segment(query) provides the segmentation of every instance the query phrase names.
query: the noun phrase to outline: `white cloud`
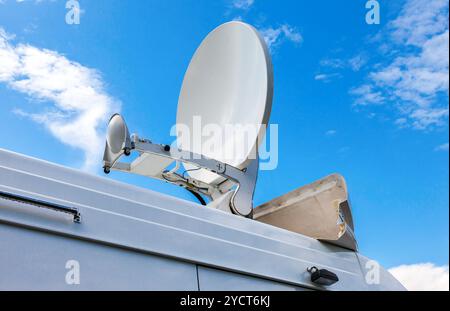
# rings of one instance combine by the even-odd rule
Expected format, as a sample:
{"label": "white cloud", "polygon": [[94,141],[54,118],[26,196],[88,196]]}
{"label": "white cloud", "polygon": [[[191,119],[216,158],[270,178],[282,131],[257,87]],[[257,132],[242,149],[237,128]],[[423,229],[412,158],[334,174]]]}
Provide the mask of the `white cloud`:
{"label": "white cloud", "polygon": [[391,105],[401,114],[402,126],[409,126],[416,129],[425,130],[447,124],[449,112],[448,102],[449,88],[449,39],[448,16],[448,1],[436,0],[409,0],[405,4],[399,16],[389,24],[386,30],[389,34],[391,48],[394,52],[394,56],[388,63],[384,64],[369,74],[366,83],[360,86],[369,92],[349,92],[356,96],[355,104],[359,105],[378,104],[382,103]]}
{"label": "white cloud", "polygon": [[[299,31],[294,27],[288,24],[283,24],[278,27],[266,26],[257,27],[259,31],[263,37],[270,50],[277,46],[282,42],[286,40],[298,44],[302,42],[303,38]],[[229,9],[226,13],[227,16],[240,10],[236,16],[231,19],[237,21],[243,21],[245,16],[249,12],[247,12],[254,4],[256,0],[232,0]]]}
{"label": "white cloud", "polygon": [[325,67],[329,67],[335,69],[340,69],[345,67],[346,66],[346,62],[344,60],[337,58],[325,58],[320,61],[320,66]]}
{"label": "white cloud", "polygon": [[381,91],[378,91],[374,90],[372,86],[368,84],[365,84],[350,90],[350,94],[355,95],[356,97],[355,104],[358,105],[364,106],[369,105],[376,104],[378,105],[383,103],[385,99]]}
{"label": "white cloud", "polygon": [[402,11],[398,17],[394,21],[390,22],[389,26],[392,30],[391,36],[398,42],[408,45],[420,46],[434,36],[442,33],[448,30],[448,0],[409,0],[403,7]]}
{"label": "white cloud", "polygon": [[405,127],[407,125],[408,121],[407,119],[402,117],[403,118],[397,118],[394,123],[401,128]]}
{"label": "white cloud", "polygon": [[233,0],[232,4],[233,8],[245,10],[247,10],[254,4],[254,0]]}
{"label": "white cloud", "polygon": [[353,71],[359,71],[367,62],[367,58],[364,56],[360,54],[361,55],[357,55],[350,59],[349,59],[348,63],[350,67]]}
{"label": "white cloud", "polygon": [[25,44],[14,45],[5,31],[0,28],[0,83],[4,83],[12,89],[25,94],[31,99],[39,103],[39,111],[28,112],[18,108],[14,112],[19,115],[28,117],[47,128],[53,136],[66,145],[82,150],[84,154],[84,162],[83,169],[92,170],[99,165],[104,142],[104,134],[103,130],[108,118],[120,106],[113,98],[106,93],[102,79],[97,71],[70,60],[57,52],[39,48]]}
{"label": "white cloud", "polygon": [[444,151],[448,152],[449,150],[449,144],[448,142],[443,144],[442,144],[436,147],[435,150],[436,151]]}
{"label": "white cloud", "polygon": [[320,61],[321,73],[316,75],[314,78],[318,81],[329,82],[334,78],[342,77],[341,71],[345,69],[349,69],[355,72],[359,71],[367,62],[367,58],[364,54],[359,54],[349,59],[337,58],[325,58]]}
{"label": "white cloud", "polygon": [[314,76],[315,81],[316,80],[320,80],[318,81],[322,80],[325,80],[329,77],[328,76],[327,74],[318,74]]}
{"label": "white cloud", "polygon": [[449,111],[448,107],[444,108],[431,108],[417,109],[411,112],[409,116],[411,122],[411,126],[416,129],[423,130],[427,129],[433,126],[441,126],[445,124],[445,120],[447,120],[449,115]]}
{"label": "white cloud", "polygon": [[333,129],[331,129],[325,132],[326,137],[327,136],[333,136],[337,134],[337,131]]}
{"label": "white cloud", "polygon": [[302,42],[303,38],[299,31],[293,27],[287,24],[285,24],[275,28],[271,27],[259,30],[270,49],[276,46],[284,39],[286,39],[290,41],[298,44]]}
{"label": "white cloud", "polygon": [[436,266],[431,263],[421,263],[423,264],[403,265],[390,269],[389,272],[395,277],[410,291],[449,291],[449,266]]}
{"label": "white cloud", "polygon": [[317,81],[330,82],[333,78],[342,76],[338,73],[332,73],[328,74],[324,73],[319,73],[321,74],[316,74],[314,77],[315,80]]}
{"label": "white cloud", "polygon": [[320,66],[323,67],[334,69],[350,69],[353,71],[359,71],[367,62],[367,56],[364,54],[358,54],[348,59],[344,58],[325,58],[320,61]]}

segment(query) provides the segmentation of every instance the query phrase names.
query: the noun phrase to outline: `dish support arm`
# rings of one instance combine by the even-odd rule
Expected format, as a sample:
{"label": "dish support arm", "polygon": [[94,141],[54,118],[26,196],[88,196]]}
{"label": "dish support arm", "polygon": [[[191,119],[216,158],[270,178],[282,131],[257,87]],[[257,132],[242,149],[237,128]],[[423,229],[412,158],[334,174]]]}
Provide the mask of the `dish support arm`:
{"label": "dish support arm", "polygon": [[[257,155],[246,168],[242,170],[220,161],[187,151],[173,148],[167,145],[162,145],[153,143],[149,140],[141,139],[135,134],[134,134],[129,145],[124,147],[123,151],[117,155],[114,159],[110,159],[104,156],[104,170],[106,174],[111,170],[121,171],[131,173],[131,167],[129,163],[125,163],[117,161],[125,154],[126,156],[132,152],[137,152],[141,154],[150,154],[159,156],[169,158],[175,161],[191,164],[219,175],[226,180],[218,185],[208,185],[216,190],[220,192],[220,185],[231,182],[235,185],[232,189],[233,193],[230,202],[230,208],[233,213],[245,217],[252,218],[253,214],[253,198],[257,177],[259,160]],[[165,181],[176,184],[205,195],[205,193],[192,188],[186,183],[179,183],[168,179],[164,179]],[[194,184],[201,184],[200,181],[193,180]],[[154,177],[159,179],[163,178]]]}

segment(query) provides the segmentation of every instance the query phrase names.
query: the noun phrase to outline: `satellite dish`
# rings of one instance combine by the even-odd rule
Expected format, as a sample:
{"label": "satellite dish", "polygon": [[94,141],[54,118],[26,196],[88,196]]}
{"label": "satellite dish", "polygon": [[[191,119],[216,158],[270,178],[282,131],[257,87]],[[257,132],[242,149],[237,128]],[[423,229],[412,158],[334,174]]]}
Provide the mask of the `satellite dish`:
{"label": "satellite dish", "polygon": [[[211,32],[203,41],[196,51],[185,74],[178,102],[177,121],[177,133],[180,126],[187,126],[190,130],[190,135],[178,135],[177,140],[178,148],[218,160],[242,170],[248,166],[257,150],[258,135],[262,136],[269,119],[272,104],[273,90],[273,73],[270,55],[264,40],[255,28],[245,23],[234,21],[222,25]],[[194,133],[194,117],[201,117],[201,125],[214,124],[224,128],[228,125],[236,126],[241,125],[245,126],[253,125],[257,130],[248,132],[246,137],[237,133],[223,136],[222,150],[208,150],[205,146],[205,139],[199,144],[193,143],[199,133]],[[190,176],[209,184],[220,181],[222,177],[204,169],[199,169],[191,164],[183,164]],[[236,147],[231,157],[224,152],[226,148],[232,148]]]}
{"label": "satellite dish", "polygon": [[104,157],[105,167],[105,173],[109,172],[109,167],[111,167],[114,163],[122,154],[129,155],[131,148],[131,141],[129,131],[124,119],[120,114],[114,114],[110,119],[107,129],[106,142]]}
{"label": "satellite dish", "polygon": [[[273,92],[273,70],[267,46],[255,28],[242,22],[229,22],[214,29],[203,41],[196,51],[185,74],[179,97],[177,115],[177,146],[155,143],[136,134],[130,135],[124,119],[118,114],[113,115],[108,126],[105,151],[103,161],[104,169],[107,174],[110,169],[150,177],[183,187],[195,195],[203,205],[207,204],[202,196],[209,198],[208,207],[259,220],[274,225],[352,249],[357,249],[353,231],[353,222],[345,182],[341,176],[333,175],[269,202],[258,208],[253,209],[253,199],[258,171],[258,143],[266,128],[271,111]],[[211,136],[218,134],[213,131],[205,133],[206,126],[220,130],[220,148],[211,148]],[[139,155],[130,162],[117,161],[124,155],[129,155],[131,150]],[[254,131],[246,131],[249,125]],[[232,127],[231,133],[226,130]],[[228,152],[231,147],[233,152]]]}
{"label": "satellite dish", "polygon": [[[263,39],[253,27],[241,22],[229,22],[218,27],[207,36],[196,51],[190,63],[184,78],[178,102],[177,121],[177,148],[162,144],[158,144],[134,134],[130,137],[125,121],[119,114],[114,115],[109,122],[103,163],[105,174],[111,169],[155,178],[186,188],[197,196],[203,195],[211,199],[212,206],[246,217],[252,217],[253,197],[258,169],[258,138],[263,136],[271,110],[273,91],[273,78],[272,65],[267,47]],[[130,163],[118,161],[122,155],[128,155],[131,151],[140,154]],[[204,133],[206,126],[212,126],[220,132]],[[216,137],[218,141],[214,142],[216,149],[209,147]],[[185,170],[181,171],[181,162]],[[174,161],[176,166],[170,167]],[[201,124],[195,124],[200,119]]]}

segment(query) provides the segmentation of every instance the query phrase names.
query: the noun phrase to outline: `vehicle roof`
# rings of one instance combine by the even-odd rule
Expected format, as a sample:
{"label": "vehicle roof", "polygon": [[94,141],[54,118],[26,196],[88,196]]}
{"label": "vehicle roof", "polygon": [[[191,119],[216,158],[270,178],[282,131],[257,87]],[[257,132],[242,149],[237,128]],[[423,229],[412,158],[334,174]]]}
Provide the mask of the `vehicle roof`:
{"label": "vehicle roof", "polygon": [[[4,201],[0,210],[0,221],[75,238],[151,253],[209,266],[311,288],[322,289],[311,282],[307,268],[314,266],[331,270],[339,276],[340,281],[330,288],[337,290],[358,290],[369,289],[362,272],[357,253],[292,232],[242,217],[203,207],[198,204],[88,173],[0,149],[0,190],[79,209],[81,216],[81,223],[77,224],[65,219],[58,218],[50,211],[33,207],[24,207],[17,203]],[[390,279],[390,274],[382,274],[386,279],[381,281],[381,286],[395,287],[396,283]],[[32,209],[33,213],[27,213],[26,209]]]}

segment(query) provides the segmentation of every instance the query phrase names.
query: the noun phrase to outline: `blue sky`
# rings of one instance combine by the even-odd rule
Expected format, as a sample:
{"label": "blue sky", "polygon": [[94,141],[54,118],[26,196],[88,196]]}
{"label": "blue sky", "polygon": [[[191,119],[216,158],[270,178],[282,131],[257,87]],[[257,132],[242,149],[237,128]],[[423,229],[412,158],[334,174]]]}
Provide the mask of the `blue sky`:
{"label": "blue sky", "polygon": [[[174,122],[179,91],[184,73],[196,48],[207,33],[223,22],[238,18],[257,27],[269,42],[274,65],[275,87],[271,123],[279,124],[279,165],[275,171],[261,171],[255,196],[257,205],[334,172],[342,173],[347,181],[351,197],[360,251],[389,267],[429,263],[446,268],[448,289],[449,219],[448,114],[448,2],[439,0],[379,1],[381,21],[379,25],[366,24],[366,1],[274,1],[242,0],[126,1],[80,0],[81,18],[79,25],[65,24],[66,1],[0,0],[0,147],[99,174],[98,156],[103,150],[103,132],[109,115],[118,110],[124,115],[131,130],[159,142],[171,142],[169,131]],[[110,177],[188,199],[193,199],[180,189],[151,180],[114,173]]]}

